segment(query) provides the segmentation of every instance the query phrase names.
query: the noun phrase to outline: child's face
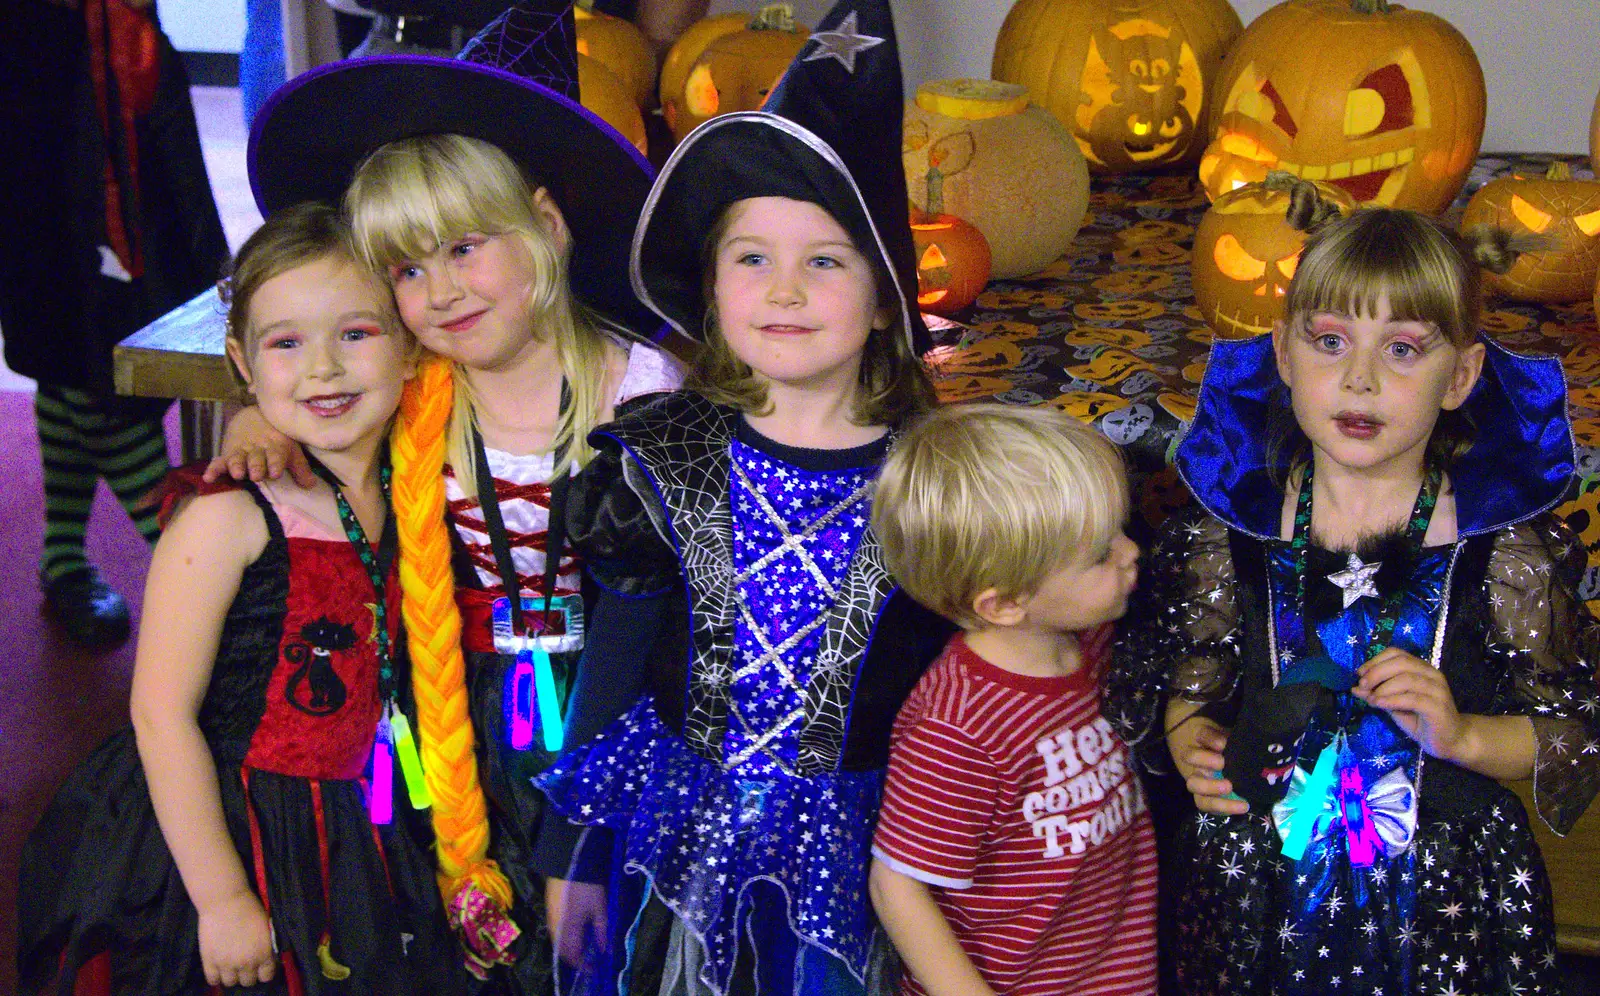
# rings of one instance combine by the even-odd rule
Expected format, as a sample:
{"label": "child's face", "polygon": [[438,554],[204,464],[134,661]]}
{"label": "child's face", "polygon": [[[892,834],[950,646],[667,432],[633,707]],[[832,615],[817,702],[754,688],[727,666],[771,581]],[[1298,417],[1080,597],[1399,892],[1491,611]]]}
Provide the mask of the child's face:
{"label": "child's face", "polygon": [[227,352],[245,376],[268,423],[311,449],[338,452],[382,439],[400,400],[403,384],[415,372],[414,352],[406,336],[384,329],[384,286],[352,261],[330,256],[295,268],[262,283],[249,302],[248,347],[230,338]]}
{"label": "child's face", "polygon": [[511,368],[533,352],[536,341],[533,307],[537,276],[531,253],[516,234],[490,235],[471,233],[446,242],[426,257],[403,261],[388,269],[396,304],[402,320],[426,349],[471,369],[491,371]]}
{"label": "child's face", "polygon": [[1027,613],[1027,620],[1036,627],[1053,632],[1079,632],[1119,618],[1126,612],[1128,600],[1137,585],[1139,548],[1120,529],[1107,545],[1099,549],[1085,550],[1071,561],[1048,574],[1035,592],[1018,600]]}
{"label": "child's face", "polygon": [[871,330],[888,328],[889,312],[878,307],[871,265],[837,221],[818,204],[778,197],[744,199],[730,208],[730,221],[716,247],[714,292],[719,329],[730,350],[768,383],[807,389],[855,389],[864,349]]}
{"label": "child's face", "polygon": [[1297,323],[1279,326],[1273,340],[1280,374],[1290,390],[1295,417],[1318,459],[1330,459],[1345,468],[1380,472],[1393,467],[1420,468],[1428,442],[1442,410],[1456,409],[1465,401],[1480,373],[1485,348],[1477,342],[1463,351],[1431,325],[1392,318],[1386,294],[1378,297],[1371,315],[1313,314],[1304,328]]}

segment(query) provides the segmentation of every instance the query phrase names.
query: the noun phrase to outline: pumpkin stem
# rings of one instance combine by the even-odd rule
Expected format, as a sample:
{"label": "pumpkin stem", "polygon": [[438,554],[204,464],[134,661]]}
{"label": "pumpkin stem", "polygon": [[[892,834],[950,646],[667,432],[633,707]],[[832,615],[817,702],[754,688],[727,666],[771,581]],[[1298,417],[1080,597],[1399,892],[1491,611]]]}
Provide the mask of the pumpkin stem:
{"label": "pumpkin stem", "polygon": [[793,32],[797,31],[792,4],[786,3],[775,3],[763,6],[758,12],[754,14],[748,24],[748,29],[753,31],[766,30]]}
{"label": "pumpkin stem", "polygon": [[1390,12],[1391,8],[1387,0],[1351,0],[1351,7],[1358,14],[1386,14]]}
{"label": "pumpkin stem", "polygon": [[1572,179],[1572,172],[1569,164],[1564,161],[1559,160],[1551,162],[1547,170],[1545,180],[1565,181]]}
{"label": "pumpkin stem", "polygon": [[576,0],[574,5],[577,9],[588,13],[592,13],[595,0]]}

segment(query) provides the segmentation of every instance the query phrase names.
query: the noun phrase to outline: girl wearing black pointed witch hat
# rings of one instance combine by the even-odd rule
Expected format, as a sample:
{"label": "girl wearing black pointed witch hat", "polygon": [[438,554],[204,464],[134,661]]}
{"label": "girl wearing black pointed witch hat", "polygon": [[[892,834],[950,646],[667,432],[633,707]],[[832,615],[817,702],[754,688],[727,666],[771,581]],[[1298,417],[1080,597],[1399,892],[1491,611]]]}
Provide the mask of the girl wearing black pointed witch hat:
{"label": "girl wearing black pointed witch hat", "polygon": [[[719,116],[686,138],[662,170],[635,236],[631,275],[641,297],[673,325],[706,344],[687,389],[594,434],[597,455],[573,504],[611,510],[576,538],[603,585],[676,585],[683,594],[654,651],[589,655],[581,671],[568,735],[579,744],[538,781],[575,828],[563,848],[549,823],[538,855],[557,882],[551,898],[557,946],[567,963],[585,968],[596,991],[647,993],[860,993],[868,986],[875,941],[865,878],[891,724],[900,703],[950,630],[894,587],[867,522],[877,469],[897,428],[934,402],[919,356],[927,337],[915,308],[915,279],[899,150],[902,91],[889,11],[882,2],[843,3],[828,15],[760,112]],[[577,847],[576,825],[601,828]]]}

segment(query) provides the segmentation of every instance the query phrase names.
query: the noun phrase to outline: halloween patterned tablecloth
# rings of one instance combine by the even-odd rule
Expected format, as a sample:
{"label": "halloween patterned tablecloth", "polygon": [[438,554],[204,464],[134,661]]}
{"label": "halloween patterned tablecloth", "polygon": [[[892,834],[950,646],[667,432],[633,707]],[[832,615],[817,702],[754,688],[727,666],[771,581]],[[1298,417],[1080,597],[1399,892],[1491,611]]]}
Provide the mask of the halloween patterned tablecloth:
{"label": "halloween patterned tablecloth", "polygon": [[[1140,517],[1153,526],[1188,498],[1169,462],[1174,446],[1192,416],[1213,336],[1196,308],[1190,281],[1190,254],[1195,227],[1208,206],[1193,173],[1095,176],[1087,219],[1068,253],[1040,273],[1021,279],[993,282],[968,310],[956,316],[963,324],[934,327],[935,350],[930,354],[942,401],[991,400],[1023,404],[1051,404],[1091,423],[1124,449],[1137,483]],[[1494,300],[1485,308],[1484,328],[1510,349],[1561,356],[1569,381],[1580,479],[1562,512],[1588,545],[1591,557],[1582,592],[1600,612],[1600,337],[1591,301],[1548,307]],[[1485,155],[1479,159],[1451,213],[1458,215],[1467,198],[1489,180],[1512,171],[1542,175],[1551,155]],[[1590,173],[1578,157],[1558,157],[1570,161],[1581,176]]]}

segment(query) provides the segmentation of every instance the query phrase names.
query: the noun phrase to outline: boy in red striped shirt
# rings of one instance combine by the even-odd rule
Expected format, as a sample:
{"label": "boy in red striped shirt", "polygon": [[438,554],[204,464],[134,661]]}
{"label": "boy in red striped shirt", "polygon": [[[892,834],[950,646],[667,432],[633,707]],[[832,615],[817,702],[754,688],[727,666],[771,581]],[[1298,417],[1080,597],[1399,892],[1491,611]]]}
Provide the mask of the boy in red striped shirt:
{"label": "boy in red striped shirt", "polygon": [[871,521],[888,563],[906,592],[963,627],[905,702],[896,722],[870,880],[873,904],[907,968],[901,992],[913,996],[1011,996],[1154,993],[1156,985],[1154,834],[1129,752],[1100,713],[1097,690],[1112,621],[1121,616],[1136,582],[1138,549],[1121,531],[1128,511],[1127,480],[1119,452],[1097,432],[1054,410],[993,404],[942,408],[910,430],[884,464]]}

